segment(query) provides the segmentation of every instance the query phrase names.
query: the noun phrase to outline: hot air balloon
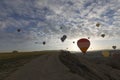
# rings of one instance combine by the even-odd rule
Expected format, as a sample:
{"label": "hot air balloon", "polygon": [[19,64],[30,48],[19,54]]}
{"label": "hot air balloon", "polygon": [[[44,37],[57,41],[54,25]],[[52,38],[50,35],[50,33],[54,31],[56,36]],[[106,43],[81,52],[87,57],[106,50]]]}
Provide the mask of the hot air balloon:
{"label": "hot air balloon", "polygon": [[72,42],[75,43],[75,41]]}
{"label": "hot air balloon", "polygon": [[90,37],[87,38],[90,39]]}
{"label": "hot air balloon", "polygon": [[116,47],[116,46],[112,46],[112,47],[115,51]]}
{"label": "hot air balloon", "polygon": [[67,50],[69,49],[67,48],[66,48]]}
{"label": "hot air balloon", "polygon": [[22,31],[20,30],[22,29],[17,29],[18,32]]}
{"label": "hot air balloon", "polygon": [[66,39],[68,37],[65,35],[63,35],[63,38]]}
{"label": "hot air balloon", "polygon": [[97,23],[96,26],[99,27],[100,25],[100,23]]}
{"label": "hot air balloon", "polygon": [[80,39],[77,41],[77,45],[84,54],[86,54],[86,52],[90,45],[90,41],[88,39],[84,38],[83,38],[81,39]]}
{"label": "hot air balloon", "polygon": [[67,37],[68,36],[64,35],[61,37],[61,41],[64,42]]}
{"label": "hot air balloon", "polygon": [[43,45],[47,44],[45,43],[47,42],[43,41]]}
{"label": "hot air balloon", "polygon": [[62,29],[62,27],[59,28]]}
{"label": "hot air balloon", "polygon": [[104,39],[105,35],[106,34],[101,34],[101,38],[102,36]]}
{"label": "hot air balloon", "polygon": [[110,55],[109,51],[103,51],[102,54],[104,57],[109,57]]}
{"label": "hot air balloon", "polygon": [[62,38],[61,36],[61,41],[64,42],[63,36]]}

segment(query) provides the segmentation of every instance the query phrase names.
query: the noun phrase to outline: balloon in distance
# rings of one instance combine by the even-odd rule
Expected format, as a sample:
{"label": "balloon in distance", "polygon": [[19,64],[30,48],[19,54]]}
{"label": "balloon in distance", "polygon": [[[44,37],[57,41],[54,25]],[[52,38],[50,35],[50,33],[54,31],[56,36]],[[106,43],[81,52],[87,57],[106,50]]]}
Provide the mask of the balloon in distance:
{"label": "balloon in distance", "polygon": [[77,45],[84,55],[85,53],[86,55],[86,52],[90,46],[90,41],[88,39],[84,38],[81,39],[80,38],[77,42]]}

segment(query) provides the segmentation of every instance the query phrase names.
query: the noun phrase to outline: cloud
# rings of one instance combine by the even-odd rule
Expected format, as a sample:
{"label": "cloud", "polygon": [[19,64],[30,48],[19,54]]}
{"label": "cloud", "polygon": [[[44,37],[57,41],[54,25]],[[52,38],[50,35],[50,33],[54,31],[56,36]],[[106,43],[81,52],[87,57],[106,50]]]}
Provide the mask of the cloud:
{"label": "cloud", "polygon": [[[110,0],[112,1],[106,0],[60,0],[32,0],[34,1],[29,0],[23,1],[25,0],[12,0],[10,1],[6,0],[2,1],[4,0],[0,1],[0,11],[1,9],[0,16],[0,31],[2,31],[0,35],[3,39],[13,38],[15,39],[18,34],[16,34],[16,29],[20,28],[23,31],[20,36],[19,39],[33,40],[34,39],[43,39],[50,38],[50,36],[54,36],[55,39],[57,36],[65,34],[69,36],[69,38],[86,37],[90,36],[95,37],[99,37],[101,33],[104,33],[110,36],[118,37],[120,33],[119,32],[120,28],[119,23],[120,19],[119,11],[120,13],[119,4],[120,2],[117,0]],[[101,25],[99,29],[95,26],[98,21]],[[63,27],[61,30],[60,27]]]}

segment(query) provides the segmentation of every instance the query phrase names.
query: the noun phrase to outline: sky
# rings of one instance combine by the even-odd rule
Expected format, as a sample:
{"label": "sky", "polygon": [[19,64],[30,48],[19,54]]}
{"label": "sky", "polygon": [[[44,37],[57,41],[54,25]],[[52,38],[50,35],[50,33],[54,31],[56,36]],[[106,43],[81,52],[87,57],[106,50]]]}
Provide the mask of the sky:
{"label": "sky", "polygon": [[[91,44],[88,50],[88,51],[92,50],[111,49],[113,45],[117,46],[117,49],[120,49],[120,0],[0,0],[0,51],[11,51],[15,50],[22,51],[30,51],[51,50],[56,50],[67,49],[71,51],[80,51],[78,47],[77,46],[77,40],[82,38],[86,38],[90,37],[89,41],[90,40]],[[63,35],[67,35],[67,39],[63,42],[62,43],[60,39]],[[101,37],[101,34],[105,34],[105,38]],[[100,25],[99,27],[95,27],[98,22]],[[47,42],[44,46],[43,43],[42,45],[43,41]],[[20,32],[16,31],[20,28]],[[75,41],[74,45],[73,41]]]}

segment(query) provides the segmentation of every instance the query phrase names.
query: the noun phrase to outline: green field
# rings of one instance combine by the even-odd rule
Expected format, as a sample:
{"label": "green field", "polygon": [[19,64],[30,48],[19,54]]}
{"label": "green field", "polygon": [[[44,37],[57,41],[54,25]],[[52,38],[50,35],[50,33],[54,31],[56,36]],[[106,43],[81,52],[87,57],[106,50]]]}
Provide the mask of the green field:
{"label": "green field", "polygon": [[55,51],[38,51],[40,52],[34,51],[36,52],[21,52],[11,53],[13,52],[9,53],[0,53],[0,80],[3,80],[13,72],[17,70],[18,68],[18,67],[22,66],[26,63],[27,63],[33,59],[45,54],[49,54],[57,52]]}

